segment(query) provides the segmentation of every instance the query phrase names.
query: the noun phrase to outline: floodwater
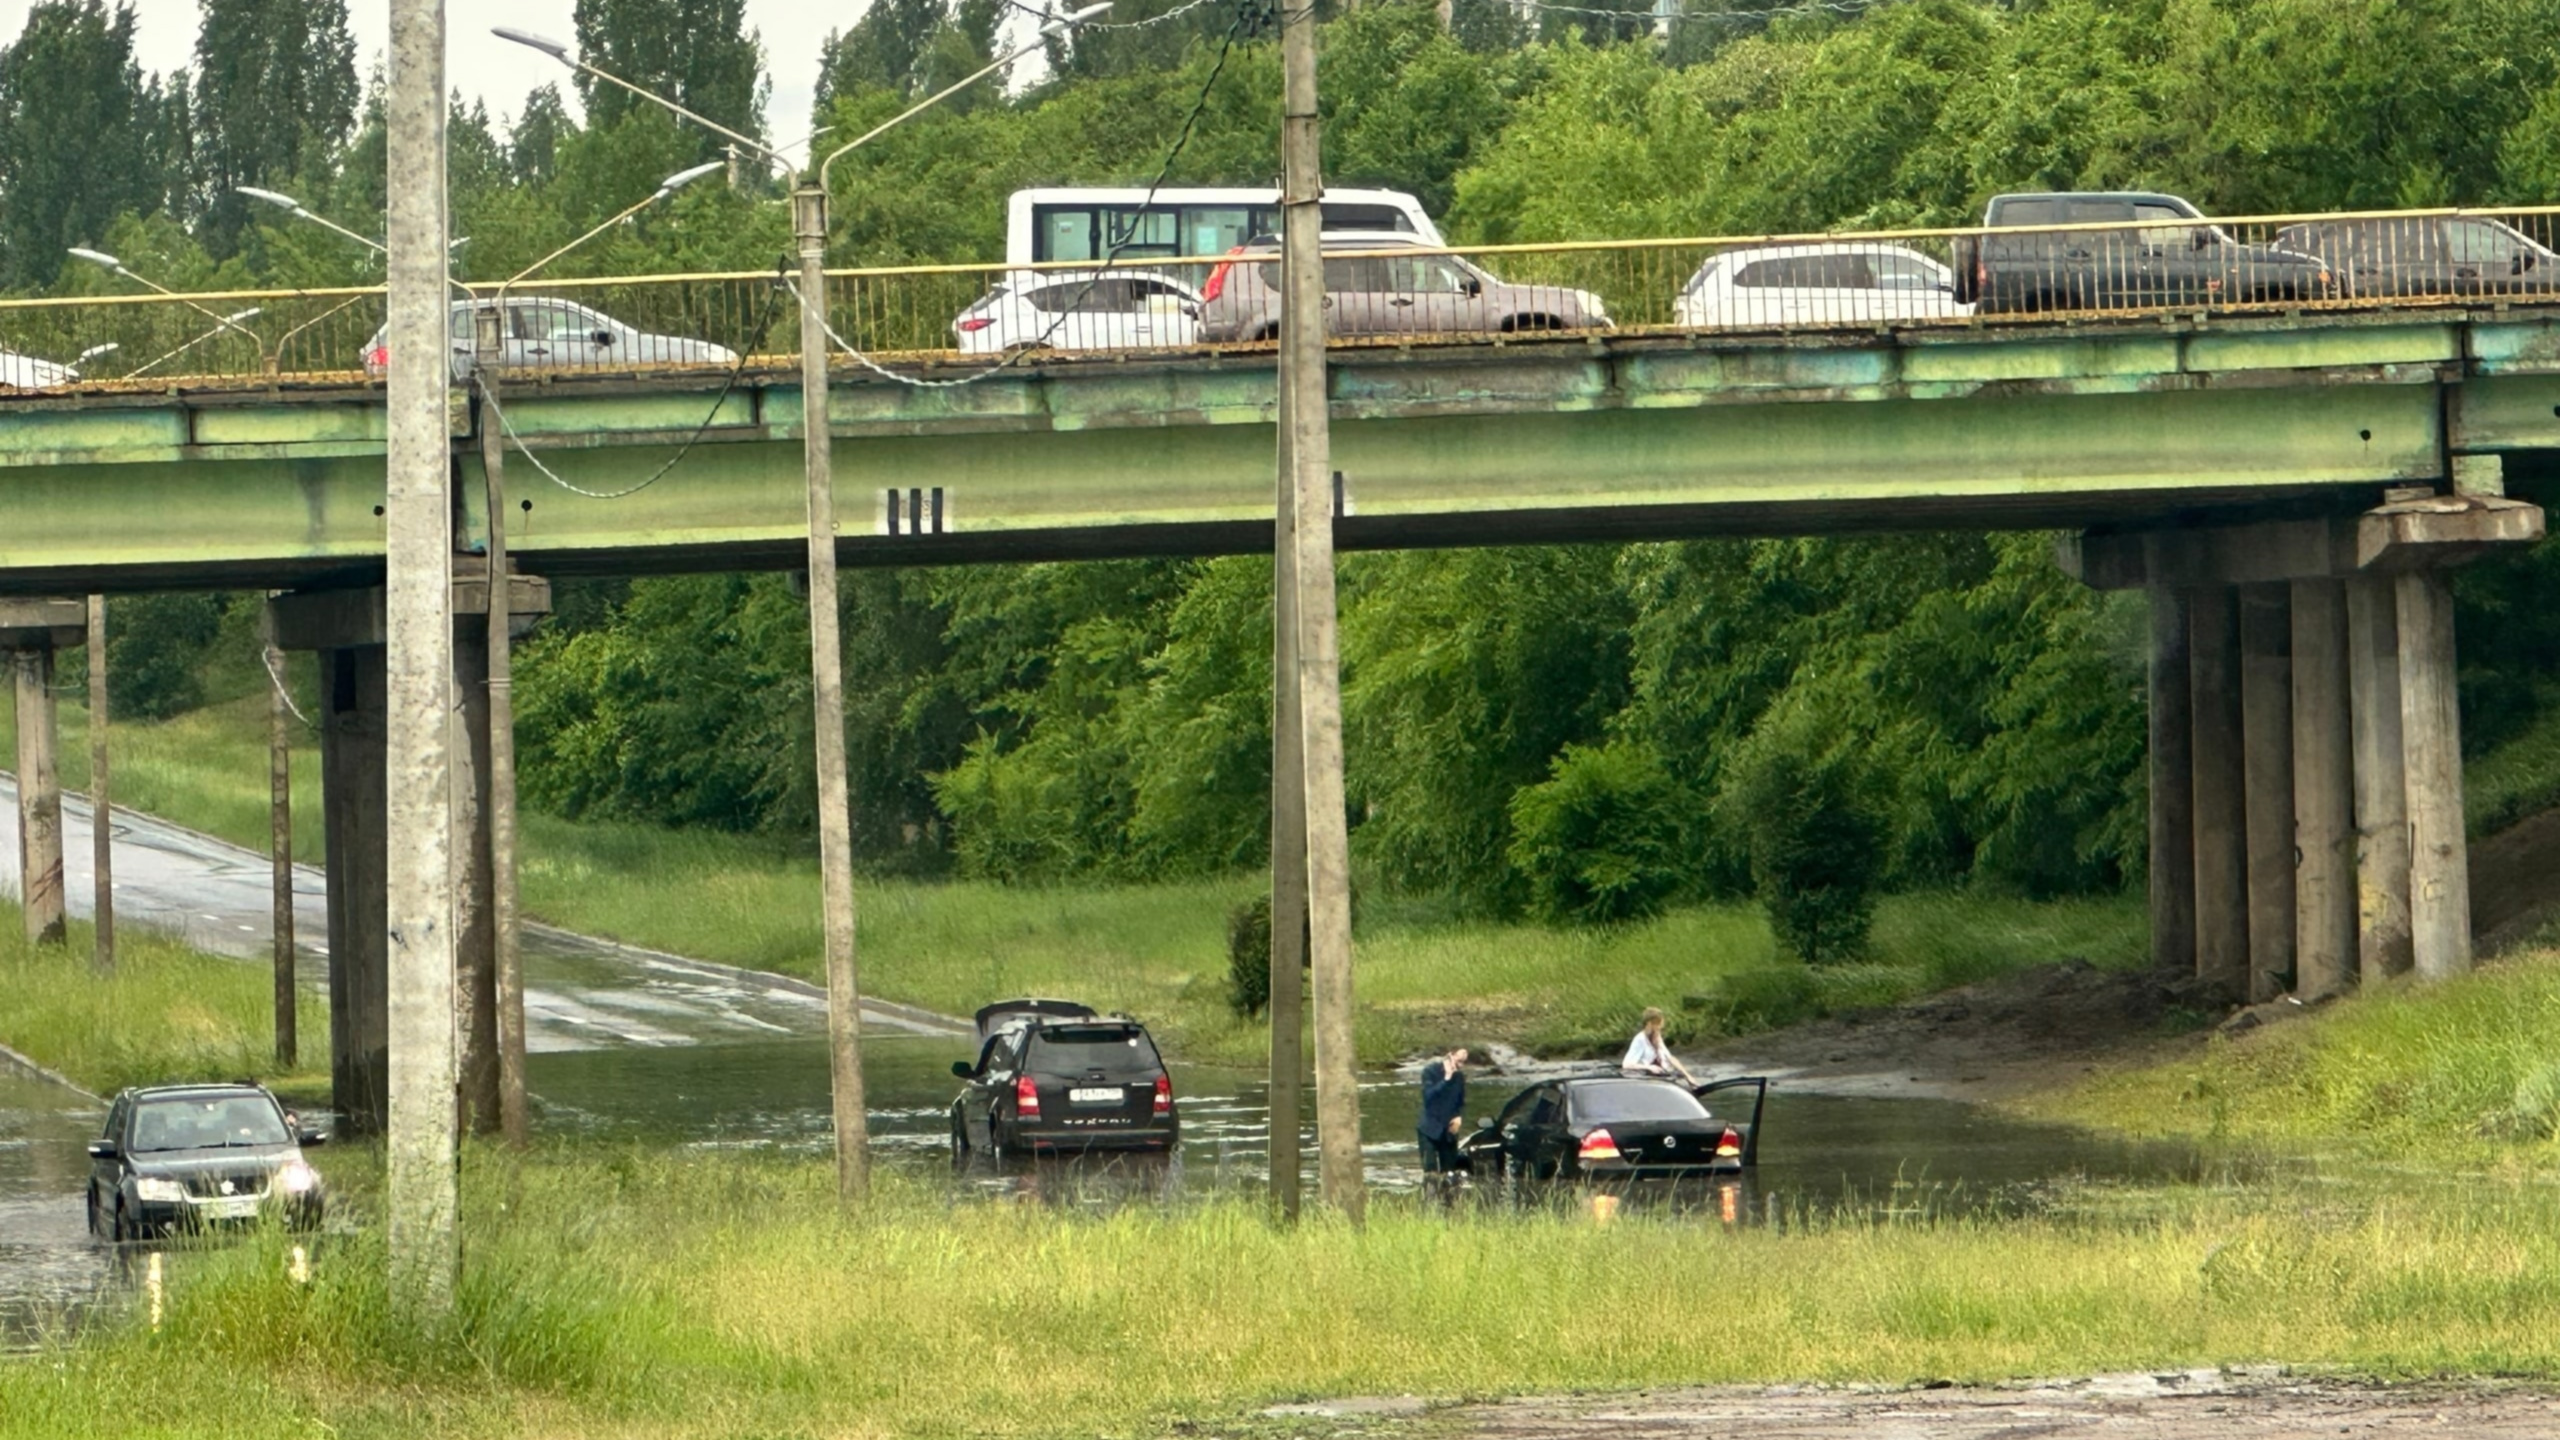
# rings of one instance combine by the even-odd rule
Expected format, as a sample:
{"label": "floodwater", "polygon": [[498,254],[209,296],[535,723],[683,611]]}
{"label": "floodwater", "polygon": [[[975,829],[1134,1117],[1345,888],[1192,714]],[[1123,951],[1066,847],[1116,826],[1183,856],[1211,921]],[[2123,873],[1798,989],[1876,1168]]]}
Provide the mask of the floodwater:
{"label": "floodwater", "polygon": [[[543,1130],[645,1144],[819,1154],[830,1144],[823,997],[808,986],[534,928],[525,937],[530,1087]],[[1779,1080],[1769,1097],[1756,1176],[1693,1194],[1703,1223],[1741,1223],[1846,1207],[1869,1214],[2025,1213],[2078,1182],[2162,1183],[2193,1178],[2200,1162],[2183,1147],[2124,1143],[2021,1121],[1951,1100],[1822,1094]],[[867,1005],[863,1023],[870,1126],[880,1164],[949,1179],[956,1197],[1005,1193],[1087,1204],[1180,1203],[1188,1197],[1258,1192],[1267,1179],[1266,1085],[1260,1072],[1178,1063],[1171,1066],[1183,1137],[1177,1155],[1150,1163],[1099,1157],[953,1170],[948,1145],[953,1060],[975,1058],[969,1037],[919,1013]],[[82,1199],[99,1108],[84,1096],[0,1072],[0,1348],[22,1347],[129,1290],[126,1265],[85,1233]],[[117,816],[120,918],[173,931],[216,952],[262,958],[268,949],[268,879],[263,858],[142,816]],[[1362,1140],[1370,1183],[1387,1191],[1419,1185],[1413,1128],[1420,1096],[1411,1074],[1379,1070],[1361,1075]],[[1510,1075],[1471,1068],[1470,1123],[1558,1067],[1516,1067]],[[325,974],[318,875],[304,871],[295,887],[311,982]],[[65,816],[73,909],[86,910],[87,811],[72,804]],[[15,820],[0,777],[0,850]],[[1300,1137],[1313,1183],[1311,1131]]]}

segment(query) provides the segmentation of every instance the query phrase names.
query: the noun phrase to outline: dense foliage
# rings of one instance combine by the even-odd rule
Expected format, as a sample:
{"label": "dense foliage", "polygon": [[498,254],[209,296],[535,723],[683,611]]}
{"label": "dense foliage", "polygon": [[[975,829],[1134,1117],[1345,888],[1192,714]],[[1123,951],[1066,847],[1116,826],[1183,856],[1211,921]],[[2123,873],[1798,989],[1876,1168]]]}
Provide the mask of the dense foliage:
{"label": "dense foliage", "polygon": [[[2122,887],[2142,869],[2139,602],[2084,592],[2055,571],[2041,537],[1976,535],[1665,543],[1349,557],[1342,566],[1345,721],[1356,855],[1375,883],[1489,912],[1613,922],[1691,895],[1759,893],[1808,956],[1854,952],[1876,887],[1971,883],[2042,896]],[[1324,32],[1327,174],[1414,190],[1461,238],[1503,241],[1960,221],[2005,187],[2144,185],[2227,212],[2560,198],[2560,5],[2531,0],[1883,0],[1867,8],[1696,0],[1656,31],[1650,3],[1543,8],[1454,0],[1445,31],[1430,4],[1389,0],[1334,12]],[[873,865],[1020,879],[1198,874],[1258,863],[1267,849],[1269,561],[1247,558],[852,574],[844,603],[859,846]],[[43,0],[0,61],[0,283],[62,291],[112,282],[59,264],[62,244],[105,242],[173,285],[362,279],[374,262],[314,228],[239,209],[229,185],[287,184],[360,231],[375,227],[384,187],[379,111],[357,89],[340,0],[210,0],[193,73],[142,76],[122,5]],[[525,652],[520,693],[528,795],[557,812],[798,835],[810,832],[803,606],[781,576],[562,586],[563,613]],[[836,167],[840,261],[976,260],[1000,251],[1005,193],[1034,182],[1252,181],[1273,173],[1279,80],[1268,7],[1216,0],[1154,25],[1053,44],[1046,78],[1012,95],[990,88],[894,131]],[[583,121],[545,88],[500,133],[477,106],[455,110],[453,188],[468,274],[505,274],[716,147],[608,90],[582,90]],[[761,53],[738,0],[578,0],[581,49],[742,129],[768,129]],[[993,54],[1007,18],[994,0],[879,0],[817,56],[822,124],[864,129]],[[572,258],[588,272],[760,266],[784,246],[782,209],[752,176],[736,191],[708,185]],[[2497,621],[2504,645],[2465,672],[2475,742],[2513,731],[2538,709],[2560,575],[2531,558],[2465,575],[2466,623]],[[1172,11],[1172,0],[1126,0],[1115,21]]]}

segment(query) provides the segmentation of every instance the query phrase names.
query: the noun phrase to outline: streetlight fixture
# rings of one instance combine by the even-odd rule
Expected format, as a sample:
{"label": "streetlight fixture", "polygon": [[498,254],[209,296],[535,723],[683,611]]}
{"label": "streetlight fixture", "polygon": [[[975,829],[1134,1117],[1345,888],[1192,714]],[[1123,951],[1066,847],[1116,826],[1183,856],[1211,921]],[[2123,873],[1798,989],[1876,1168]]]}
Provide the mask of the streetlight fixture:
{"label": "streetlight fixture", "polygon": [[[851,1203],[867,1191],[866,1123],[861,1069],[849,802],[846,764],[831,443],[828,421],[828,353],[823,266],[828,227],[826,180],[834,161],[1042,47],[1048,39],[1111,9],[1107,0],[1044,23],[1032,40],[839,147],[801,172],[792,199],[799,268],[801,394],[808,526],[808,594],[828,1007],[833,1122],[840,1202]],[[561,62],[648,100],[791,172],[789,160],[772,147],[751,139],[575,57],[563,42],[508,27],[496,27],[497,37],[541,51]]]}
{"label": "streetlight fixture", "polygon": [[[126,378],[139,376],[191,350],[218,335],[224,327],[257,337],[245,328],[239,323],[257,317],[263,312],[259,307],[250,307],[225,316],[214,316],[217,325],[167,352],[127,372]],[[97,350],[113,350],[116,346],[92,347]]]}
{"label": "streetlight fixture", "polygon": [[[294,197],[258,187],[241,186],[234,189],[236,193],[285,210],[296,217],[322,226],[380,255],[387,253],[383,244],[308,209]],[[448,250],[458,249],[469,242],[470,236],[452,238],[448,243]]]}
{"label": "streetlight fixture", "polygon": [[236,330],[258,344],[263,355],[264,345],[263,338],[237,324],[239,320],[260,313],[254,309],[229,317],[222,316],[192,299],[133,272],[116,256],[85,247],[70,247],[67,252],[74,257],[106,269],[158,293],[175,299],[215,321],[217,326]]}

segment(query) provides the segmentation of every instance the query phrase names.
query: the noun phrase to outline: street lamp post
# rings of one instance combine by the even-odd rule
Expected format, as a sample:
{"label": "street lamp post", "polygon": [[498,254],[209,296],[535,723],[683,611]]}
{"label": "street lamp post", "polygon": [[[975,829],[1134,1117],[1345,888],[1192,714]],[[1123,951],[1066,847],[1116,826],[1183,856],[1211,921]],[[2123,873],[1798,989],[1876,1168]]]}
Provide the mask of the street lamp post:
{"label": "street lamp post", "polygon": [[[1014,49],[838,148],[802,174],[792,196],[798,275],[812,686],[833,1107],[839,1200],[851,1204],[867,1192],[866,1120],[860,1059],[858,974],[838,603],[835,505],[833,496],[824,258],[828,230],[827,179],[834,161],[1040,48],[1047,38],[1111,8],[1106,0],[1044,25],[1037,40]],[[790,164],[779,152],[574,57],[564,43],[501,26],[493,33],[643,97],[786,170]]]}

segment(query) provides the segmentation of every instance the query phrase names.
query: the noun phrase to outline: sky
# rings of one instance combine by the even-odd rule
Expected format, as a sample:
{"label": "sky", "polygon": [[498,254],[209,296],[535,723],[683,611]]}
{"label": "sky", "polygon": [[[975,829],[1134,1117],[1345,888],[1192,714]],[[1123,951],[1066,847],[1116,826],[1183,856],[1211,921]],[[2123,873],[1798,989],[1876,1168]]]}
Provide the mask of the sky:
{"label": "sky", "polygon": [[[574,38],[573,0],[447,0],[449,86],[486,103],[494,119],[512,118],[533,87],[555,81],[574,110],[577,101],[564,66],[537,51],[496,39],[489,28],[502,24],[566,41]],[[867,6],[867,0],[747,0],[748,26],[761,34],[771,88],[767,114],[773,134],[805,134],[821,45],[830,31],[848,29]],[[138,59],[145,71],[167,72],[190,63],[199,20],[197,0],[131,0],[136,19]],[[358,54],[358,75],[368,77],[382,60],[387,38],[387,0],[350,0],[348,8]],[[0,0],[0,39],[14,39],[22,28],[33,0]]]}

